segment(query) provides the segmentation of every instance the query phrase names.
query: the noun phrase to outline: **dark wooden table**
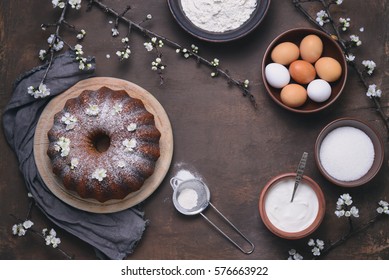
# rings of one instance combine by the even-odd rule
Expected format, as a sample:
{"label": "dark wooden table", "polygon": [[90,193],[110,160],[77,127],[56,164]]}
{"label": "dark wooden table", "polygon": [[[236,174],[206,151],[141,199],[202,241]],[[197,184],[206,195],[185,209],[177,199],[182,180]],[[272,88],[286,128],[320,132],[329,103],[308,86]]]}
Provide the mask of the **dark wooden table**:
{"label": "dark wooden table", "polygon": [[[79,12],[70,11],[69,22],[88,31],[83,43],[85,54],[96,56],[97,66],[96,75],[116,77],[136,83],[153,94],[163,106],[169,115],[174,134],[174,154],[170,170],[158,189],[142,204],[149,224],[142,239],[129,259],[287,259],[289,249],[295,248],[309,260],[308,238],[297,241],[283,240],[270,233],[261,221],[258,211],[258,199],[260,191],[268,180],[281,173],[294,171],[302,153],[306,150],[310,155],[305,174],[314,179],[322,188],[327,205],[325,218],[318,230],[310,237],[322,239],[327,242],[338,239],[348,230],[347,220],[335,217],[334,213],[338,196],[346,192],[351,194],[360,214],[357,224],[365,223],[373,216],[379,199],[389,200],[388,146],[386,129],[354,72],[350,71],[344,93],[329,109],[314,115],[300,115],[289,112],[275,104],[266,93],[261,76],[261,60],[267,46],[277,35],[293,27],[313,27],[294,7],[291,1],[273,0],[265,20],[251,35],[234,42],[222,44],[208,43],[194,38],[181,29],[172,17],[165,0],[151,1],[105,0],[106,4],[120,11],[129,3],[133,6],[128,16],[139,22],[149,13],[154,18],[145,24],[150,29],[186,46],[197,45],[202,55],[208,59],[219,58],[222,66],[239,80],[249,79],[252,92],[260,106],[255,110],[237,88],[228,86],[224,78],[210,78],[210,69],[177,56],[173,49],[166,47],[163,52],[167,66],[164,85],[160,86],[158,76],[150,70],[150,63],[154,56],[147,52],[143,45],[145,38],[135,32],[131,35],[132,58],[120,63],[114,54],[121,46],[120,38],[111,38],[111,25],[105,14],[96,9],[86,13],[86,0]],[[380,173],[366,186],[353,189],[344,189],[331,184],[319,173],[313,158],[314,142],[321,129],[335,118],[346,117],[358,117],[376,128],[385,143],[386,157]],[[49,33],[39,29],[42,23],[54,22],[59,17],[59,10],[53,10],[50,1],[0,1],[0,35],[0,112],[2,113],[12,94],[12,84],[19,75],[40,64],[37,51],[45,47]],[[11,228],[17,221],[13,216],[24,218],[28,210],[27,192],[14,154],[5,141],[1,132],[0,188],[0,259],[63,259],[59,252],[46,246],[34,235],[18,238],[12,236]],[[252,255],[244,255],[213,230],[201,217],[186,217],[177,212],[172,203],[172,190],[168,181],[176,173],[178,163],[185,163],[194,167],[207,182],[212,194],[212,202],[252,240],[256,247]],[[382,105],[387,112],[389,102],[388,61],[388,1],[346,1],[334,11],[334,18],[350,17],[353,30],[364,43],[356,52],[357,58],[374,60],[378,65],[375,74],[369,80],[383,90]],[[326,259],[389,259],[389,224],[387,219],[375,224],[361,234],[356,235],[327,255]],[[60,229],[56,229],[62,240],[61,247],[79,259],[96,259],[95,253],[92,247]],[[32,218],[38,228],[51,227],[50,222],[34,207]],[[74,36],[68,31],[65,36]],[[358,30],[364,26],[364,33]]]}

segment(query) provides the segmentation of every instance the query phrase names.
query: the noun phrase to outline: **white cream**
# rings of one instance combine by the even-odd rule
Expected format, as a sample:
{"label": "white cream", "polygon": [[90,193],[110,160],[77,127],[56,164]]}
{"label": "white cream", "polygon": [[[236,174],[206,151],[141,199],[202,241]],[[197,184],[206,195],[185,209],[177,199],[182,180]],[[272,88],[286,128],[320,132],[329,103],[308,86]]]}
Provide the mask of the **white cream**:
{"label": "white cream", "polygon": [[293,202],[290,202],[292,196],[294,185],[294,180],[287,178],[279,181],[269,189],[264,200],[266,213],[271,223],[277,228],[283,231],[292,233],[301,231],[309,227],[314,221],[317,216],[319,209],[319,201],[317,196],[313,189],[307,184],[301,181],[295,195]]}
{"label": "white cream", "polygon": [[216,32],[224,32],[238,28],[248,20],[255,9],[257,5],[257,0],[181,0],[181,5],[185,14],[192,23],[198,27],[207,31]]}

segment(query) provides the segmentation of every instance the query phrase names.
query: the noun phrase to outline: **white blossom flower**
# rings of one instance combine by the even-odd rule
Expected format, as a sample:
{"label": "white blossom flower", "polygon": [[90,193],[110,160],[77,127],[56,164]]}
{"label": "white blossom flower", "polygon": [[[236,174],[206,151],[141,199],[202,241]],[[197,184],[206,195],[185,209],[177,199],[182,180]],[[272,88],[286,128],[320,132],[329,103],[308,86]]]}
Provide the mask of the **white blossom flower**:
{"label": "white blossom flower", "polygon": [[367,70],[367,72],[369,75],[373,75],[372,74],[376,66],[376,63],[374,61],[370,60],[364,60],[362,61],[362,65],[364,65]]}
{"label": "white blossom flower", "polygon": [[344,216],[347,217],[353,217],[358,218],[359,216],[359,210],[356,206],[351,206],[353,202],[352,197],[347,193],[341,195],[338,199],[336,208],[337,210],[333,213],[339,218]]}
{"label": "white blossom flower", "polygon": [[377,207],[377,212],[380,214],[384,214],[389,215],[389,203],[385,201],[382,200],[378,203],[379,205],[378,209]]}
{"label": "white blossom flower", "polygon": [[137,144],[137,142],[135,138],[131,138],[129,141],[129,139],[125,139],[122,143],[125,148],[124,149],[125,152],[132,152],[136,146]]}
{"label": "white blossom flower", "polygon": [[70,151],[70,139],[64,137],[60,137],[58,141],[55,144],[55,150],[59,152],[61,152],[61,157],[64,157],[68,155]]}
{"label": "white blossom flower", "polygon": [[216,67],[219,66],[219,61],[220,63],[219,59],[215,58],[211,61],[211,65]]}
{"label": "white blossom flower", "polygon": [[122,113],[123,105],[119,103],[115,103],[113,107],[112,113],[110,114],[115,115],[120,114],[121,111]]}
{"label": "white blossom flower", "polygon": [[368,90],[366,94],[367,96],[371,98],[372,97],[376,97],[380,98],[382,93],[383,92],[379,89],[376,88],[378,87],[374,84],[370,84],[372,85],[369,85]]}
{"label": "white blossom flower", "polygon": [[343,2],[343,0],[337,0],[334,2],[338,5],[341,5]]}
{"label": "white blossom flower", "polygon": [[17,224],[13,225],[12,230],[13,235],[24,236],[29,228],[31,228],[34,224],[31,220],[27,220],[22,223]]}
{"label": "white blossom flower", "polygon": [[354,217],[358,218],[359,216],[359,209],[354,206],[352,206],[350,210],[350,214]]}
{"label": "white blossom flower", "polygon": [[323,10],[322,10],[317,13],[317,15],[316,22],[321,26],[322,26],[326,23],[329,22],[329,18],[327,13]]}
{"label": "white blossom flower", "polygon": [[248,79],[247,79],[243,82],[243,86],[246,88],[250,87],[249,86],[249,82],[250,83]]}
{"label": "white blossom flower", "polygon": [[131,123],[131,124],[127,126],[127,130],[131,132],[135,131],[137,128],[137,124],[135,123]]}
{"label": "white blossom flower", "polygon": [[77,158],[72,158],[71,161],[70,165],[70,169],[74,170],[74,169],[78,167],[79,161],[79,159]]}
{"label": "white blossom flower", "polygon": [[346,194],[342,194],[340,197],[344,202],[345,205],[349,206],[353,203],[352,198],[348,193],[344,193]]}
{"label": "white blossom flower", "polygon": [[106,58],[109,59],[110,58],[110,54],[106,54]]}
{"label": "white blossom flower", "polygon": [[339,218],[345,215],[345,210],[336,210],[335,213],[335,215]]}
{"label": "white blossom flower", "polygon": [[59,8],[63,9],[65,6],[65,2],[60,0],[52,0],[53,8],[59,7]]}
{"label": "white blossom flower", "polygon": [[93,179],[97,179],[100,183],[105,177],[107,177],[106,171],[107,172],[104,168],[98,168],[93,172],[92,177]]}
{"label": "white blossom flower", "polygon": [[77,9],[77,10],[81,8],[81,0],[69,0],[68,2],[71,6],[73,8]]}
{"label": "white blossom flower", "polygon": [[350,35],[350,39],[352,43],[353,42],[356,46],[358,46],[362,45],[362,41],[358,38],[360,37],[356,35]]}
{"label": "white blossom flower", "polygon": [[99,105],[91,104],[90,104],[88,108],[86,110],[86,114],[90,116],[97,116],[99,114],[100,110],[98,106]]}
{"label": "white blossom flower", "polygon": [[153,50],[153,46],[151,42],[145,42],[144,45],[147,51],[149,51],[149,52]]}
{"label": "white blossom flower", "polygon": [[113,38],[114,37],[115,37],[119,35],[119,32],[117,28],[112,28],[111,30]]}
{"label": "white blossom flower", "polygon": [[158,69],[163,70],[165,69],[165,65],[162,64],[162,59],[159,57],[158,57],[153,61],[152,61],[151,65],[152,65],[151,69],[154,71],[157,71]]}
{"label": "white blossom flower", "polygon": [[129,38],[127,37],[125,37],[121,39],[121,42],[124,43],[128,43],[129,42]]}
{"label": "white blossom flower", "polygon": [[68,112],[66,112],[62,117],[60,121],[66,125],[66,131],[74,129],[75,125],[76,124],[78,120],[77,119],[74,115],[72,115]]}
{"label": "white blossom flower", "polygon": [[364,27],[362,27],[358,30],[361,32],[364,32]]}
{"label": "white blossom flower", "polygon": [[344,18],[340,17],[339,20],[340,24],[341,22],[342,27],[342,31],[346,31],[350,26],[350,18]]}
{"label": "white blossom flower", "polygon": [[298,252],[297,254],[297,251],[295,249],[292,249],[288,251],[289,255],[288,260],[303,260],[302,254],[301,256]]}
{"label": "white blossom flower", "polygon": [[116,54],[121,60],[128,59],[131,53],[130,47],[128,46],[122,51],[117,51]]}
{"label": "white blossom flower", "polygon": [[31,228],[34,224],[31,220],[27,220],[23,222],[23,226],[26,230],[27,229]]}
{"label": "white blossom flower", "polygon": [[199,49],[196,45],[192,44],[191,46],[192,50],[192,52],[197,54],[199,50]]}
{"label": "white blossom flower", "polygon": [[145,17],[149,20],[153,19],[152,18],[152,15],[150,14],[149,14]]}
{"label": "white blossom flower", "polygon": [[350,53],[349,53],[345,56],[347,61],[350,62],[354,61],[355,59],[355,55],[354,55]]}
{"label": "white blossom flower", "polygon": [[12,230],[13,235],[24,236],[26,234],[26,230],[23,226],[23,224],[19,223],[21,224],[17,224],[13,225]]}
{"label": "white blossom flower", "polygon": [[324,241],[319,239],[313,240],[315,239],[310,239],[308,242],[308,246],[313,247],[312,250],[311,250],[314,256],[320,256],[321,252],[324,248],[325,243],[324,242]]}
{"label": "white blossom flower", "polygon": [[56,231],[53,229],[52,228],[49,232],[49,234],[47,234],[47,228],[45,228],[42,230],[42,234],[45,238],[46,245],[51,246],[54,248],[58,247],[58,246],[61,242],[60,238],[56,237]]}
{"label": "white blossom flower", "polygon": [[126,165],[125,161],[121,160],[118,162],[118,167],[120,168],[124,168]]}
{"label": "white blossom flower", "polygon": [[38,98],[43,98],[50,95],[50,90],[45,84],[41,83],[38,88],[31,86],[27,88],[28,92],[28,94],[32,95],[33,97],[37,99]]}
{"label": "white blossom flower", "polygon": [[84,38],[86,34],[86,31],[83,29],[80,30],[80,31],[76,36],[77,39],[80,40]]}
{"label": "white blossom flower", "polygon": [[46,50],[41,49],[39,52],[39,57],[42,61],[43,60],[46,58],[47,52]]}

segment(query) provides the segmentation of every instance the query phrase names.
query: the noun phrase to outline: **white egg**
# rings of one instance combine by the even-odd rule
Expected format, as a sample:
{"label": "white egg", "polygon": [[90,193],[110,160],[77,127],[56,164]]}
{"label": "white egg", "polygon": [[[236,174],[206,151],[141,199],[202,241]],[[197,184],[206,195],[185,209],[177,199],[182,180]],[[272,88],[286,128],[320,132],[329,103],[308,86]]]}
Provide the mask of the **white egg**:
{"label": "white egg", "polygon": [[326,81],[321,79],[316,79],[309,83],[307,90],[308,97],[312,100],[319,103],[328,100],[331,95],[331,91],[332,91],[330,84]]}
{"label": "white egg", "polygon": [[277,63],[269,63],[265,68],[265,76],[267,81],[272,87],[277,88],[282,88],[288,84],[290,80],[290,75],[288,70],[284,65]]}

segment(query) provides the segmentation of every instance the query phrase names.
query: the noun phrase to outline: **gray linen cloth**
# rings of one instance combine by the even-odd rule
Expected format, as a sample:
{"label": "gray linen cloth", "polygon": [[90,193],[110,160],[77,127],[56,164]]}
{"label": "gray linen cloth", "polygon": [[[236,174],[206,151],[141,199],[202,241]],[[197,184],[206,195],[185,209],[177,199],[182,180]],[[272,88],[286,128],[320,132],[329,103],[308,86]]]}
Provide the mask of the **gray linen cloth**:
{"label": "gray linen cloth", "polygon": [[28,190],[33,196],[38,206],[47,217],[55,224],[93,246],[99,258],[122,259],[132,252],[140,239],[146,226],[146,222],[141,211],[135,207],[119,212],[107,214],[99,214],[82,211],[72,207],[63,202],[53,195],[42,180],[35,163],[33,152],[33,140],[36,126],[42,111],[50,99],[61,93],[79,81],[92,76],[95,68],[94,58],[91,60],[93,67],[86,71],[80,71],[74,56],[70,51],[56,57],[51,67],[45,82],[51,93],[49,97],[36,99],[27,93],[27,88],[32,85],[38,86],[48,65],[39,66],[24,74],[15,84],[12,97],[3,114],[3,126],[6,139],[18,158],[19,166]]}

